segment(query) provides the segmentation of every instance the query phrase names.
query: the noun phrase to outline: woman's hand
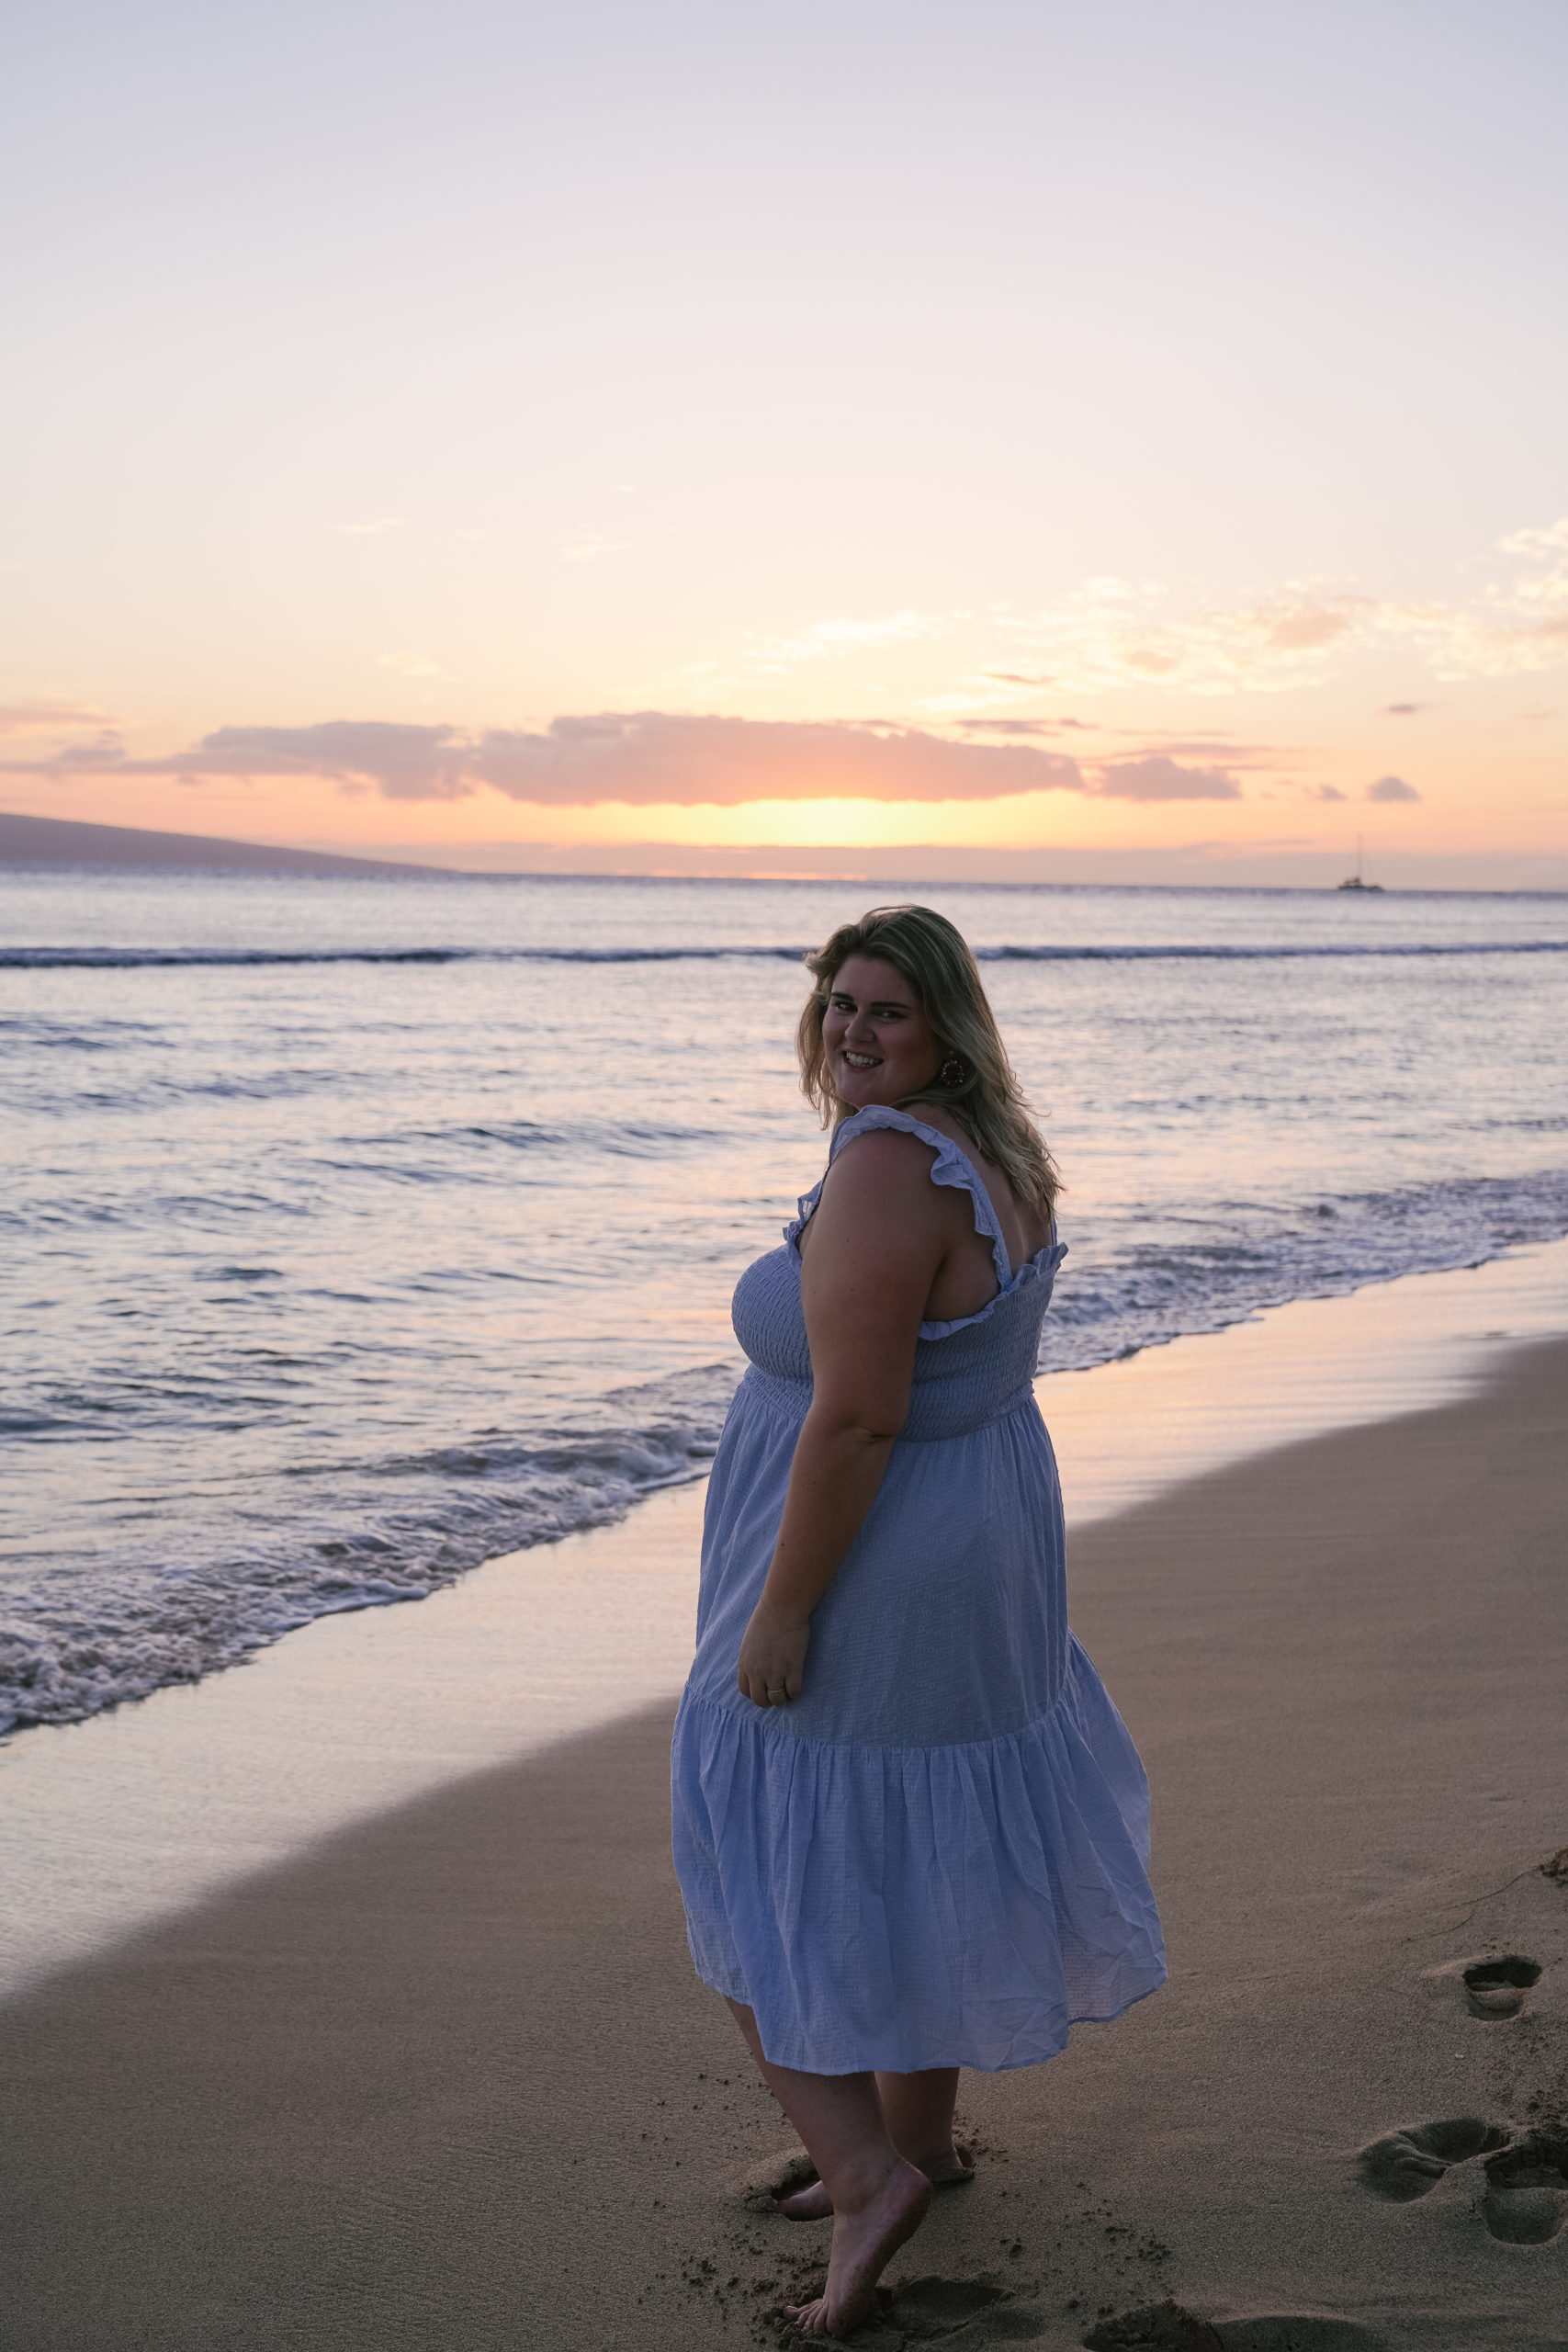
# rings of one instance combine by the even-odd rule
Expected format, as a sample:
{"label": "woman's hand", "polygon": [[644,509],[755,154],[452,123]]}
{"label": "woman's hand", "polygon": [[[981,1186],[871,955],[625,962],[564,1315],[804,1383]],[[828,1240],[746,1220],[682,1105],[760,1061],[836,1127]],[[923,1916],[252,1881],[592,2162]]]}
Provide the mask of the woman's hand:
{"label": "woman's hand", "polygon": [[803,1686],[804,1665],[810,1634],[809,1618],[785,1614],[763,1600],[758,1603],[743,1637],[739,1656],[738,1682],[741,1692],[759,1706],[783,1706],[800,1696]]}

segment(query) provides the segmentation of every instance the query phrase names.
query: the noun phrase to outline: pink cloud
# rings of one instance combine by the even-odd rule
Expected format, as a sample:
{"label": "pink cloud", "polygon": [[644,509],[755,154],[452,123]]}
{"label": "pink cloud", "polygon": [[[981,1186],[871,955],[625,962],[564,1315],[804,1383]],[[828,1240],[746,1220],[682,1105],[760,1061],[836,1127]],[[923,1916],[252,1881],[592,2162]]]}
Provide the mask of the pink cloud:
{"label": "pink cloud", "polygon": [[1163,753],[1105,766],[1098,790],[1100,796],[1145,802],[1237,799],[1243,796],[1234,777],[1222,769],[1188,767]]}
{"label": "pink cloud", "polygon": [[130,760],[113,744],[77,745],[29,768],[28,772],[155,774],[197,780],[226,775],[298,775],[329,776],[345,789],[374,788],[390,801],[453,800],[488,786],[518,801],[539,805],[733,805],[766,799],[870,798],[887,801],[987,800],[1043,791],[1086,791],[1077,762],[1027,741],[955,741],[913,728],[886,729],[840,722],[773,722],[640,712],[558,718],[543,731],[491,729],[470,737],[449,726],[340,720],[302,727],[223,727],[190,749],[158,759]]}
{"label": "pink cloud", "polygon": [[1417,790],[1398,775],[1389,775],[1379,779],[1368,787],[1365,797],[1368,801],[1380,803],[1409,803],[1420,801],[1421,796]]}

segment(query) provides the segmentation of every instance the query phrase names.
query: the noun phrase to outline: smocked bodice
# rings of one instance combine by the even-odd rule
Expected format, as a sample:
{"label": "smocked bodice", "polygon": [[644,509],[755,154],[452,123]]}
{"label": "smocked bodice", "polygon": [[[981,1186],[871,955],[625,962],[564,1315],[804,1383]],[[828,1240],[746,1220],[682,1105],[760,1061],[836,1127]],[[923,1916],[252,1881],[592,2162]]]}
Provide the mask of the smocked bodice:
{"label": "smocked bodice", "polygon": [[[856,1136],[880,1127],[912,1134],[937,1152],[931,1181],[969,1193],[976,1230],[990,1242],[999,1286],[997,1295],[975,1314],[951,1321],[921,1323],[915,1356],[910,1407],[900,1442],[932,1441],[964,1434],[1018,1408],[1031,1395],[1041,1328],[1066,1246],[1055,1240],[1013,1273],[998,1220],[980,1175],[958,1143],[908,1114],[885,1106],[873,1106],[840,1123],[832,1138],[829,1164]],[[750,1363],[748,1382],[766,1382],[803,1417],[811,1398],[812,1374],[801,1295],[798,1238],[817,1205],[825,1178],[802,1197],[781,1246],[754,1262],[740,1278],[731,1312],[736,1334]]]}

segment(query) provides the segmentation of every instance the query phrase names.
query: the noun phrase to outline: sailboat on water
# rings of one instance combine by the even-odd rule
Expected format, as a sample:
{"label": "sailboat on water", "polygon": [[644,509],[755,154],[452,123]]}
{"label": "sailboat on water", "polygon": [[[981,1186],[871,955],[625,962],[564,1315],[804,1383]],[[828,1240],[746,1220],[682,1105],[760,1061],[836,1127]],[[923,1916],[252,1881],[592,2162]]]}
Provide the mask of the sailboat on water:
{"label": "sailboat on water", "polygon": [[1337,890],[1371,893],[1382,893],[1383,886],[1376,882],[1365,880],[1363,872],[1362,836],[1359,833],[1357,837],[1357,863],[1355,874],[1343,879],[1337,887]]}

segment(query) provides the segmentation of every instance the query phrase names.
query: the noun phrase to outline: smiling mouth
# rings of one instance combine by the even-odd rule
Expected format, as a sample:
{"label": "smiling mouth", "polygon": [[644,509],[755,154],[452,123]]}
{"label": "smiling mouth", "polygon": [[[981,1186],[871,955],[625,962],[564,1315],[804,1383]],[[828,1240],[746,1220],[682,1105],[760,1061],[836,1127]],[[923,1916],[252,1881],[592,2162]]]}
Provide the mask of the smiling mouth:
{"label": "smiling mouth", "polygon": [[879,1066],[880,1057],[857,1054],[848,1049],[844,1049],[843,1059],[848,1067],[857,1069],[869,1069]]}

